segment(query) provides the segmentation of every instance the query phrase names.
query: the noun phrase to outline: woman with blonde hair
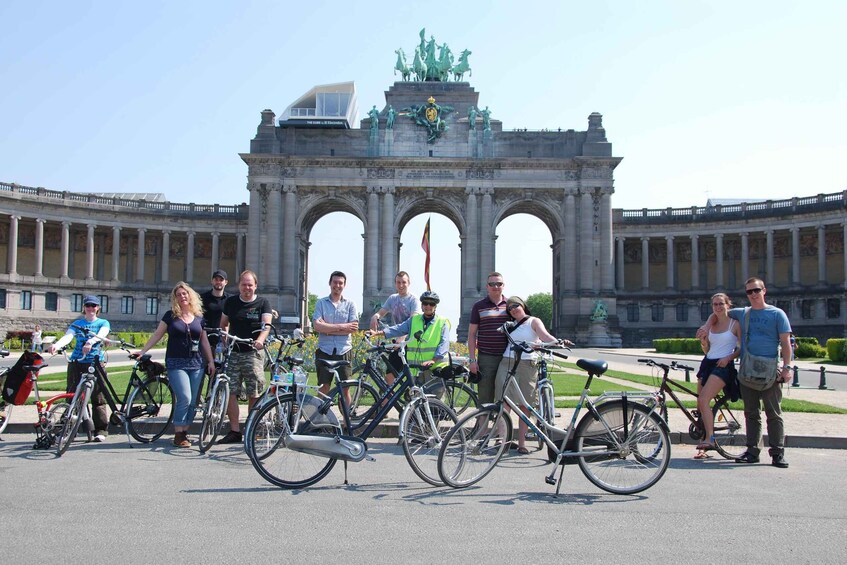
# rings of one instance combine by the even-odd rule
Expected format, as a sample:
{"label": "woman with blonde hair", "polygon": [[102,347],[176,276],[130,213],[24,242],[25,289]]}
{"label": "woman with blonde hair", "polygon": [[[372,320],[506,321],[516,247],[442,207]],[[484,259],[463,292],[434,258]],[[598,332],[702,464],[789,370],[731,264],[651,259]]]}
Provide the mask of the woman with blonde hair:
{"label": "woman with blonde hair", "polygon": [[734,359],[739,355],[740,325],[727,315],[733,304],[726,293],[717,293],[710,298],[716,321],[710,328],[709,333],[701,338],[701,347],[705,354],[698,371],[698,409],[701,415],[705,431],[705,440],[697,445],[696,459],[705,459],[711,457],[707,452],[715,448],[714,437],[714,422],[710,403],[725,386],[729,396],[738,396],[737,372],[734,365]]}
{"label": "woman with blonde hair", "polygon": [[171,309],[165,313],[153,335],[136,355],[142,356],[168,333],[168,339],[165,360],[168,377],[174,393],[173,420],[175,432],[173,443],[175,447],[186,448],[191,446],[187,433],[196,411],[197,399],[205,367],[212,376],[215,370],[213,354],[206,334],[200,295],[184,282],[178,282],[171,292]]}

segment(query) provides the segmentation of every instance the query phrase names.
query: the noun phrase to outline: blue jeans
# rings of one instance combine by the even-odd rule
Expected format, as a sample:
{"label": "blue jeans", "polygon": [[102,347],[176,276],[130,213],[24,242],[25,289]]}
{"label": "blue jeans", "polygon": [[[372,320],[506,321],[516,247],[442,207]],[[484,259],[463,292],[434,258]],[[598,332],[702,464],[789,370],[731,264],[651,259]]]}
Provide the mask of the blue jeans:
{"label": "blue jeans", "polygon": [[197,398],[203,375],[203,367],[196,369],[168,369],[167,373],[174,395],[174,411],[173,422],[174,426],[189,426],[193,420],[196,412]]}

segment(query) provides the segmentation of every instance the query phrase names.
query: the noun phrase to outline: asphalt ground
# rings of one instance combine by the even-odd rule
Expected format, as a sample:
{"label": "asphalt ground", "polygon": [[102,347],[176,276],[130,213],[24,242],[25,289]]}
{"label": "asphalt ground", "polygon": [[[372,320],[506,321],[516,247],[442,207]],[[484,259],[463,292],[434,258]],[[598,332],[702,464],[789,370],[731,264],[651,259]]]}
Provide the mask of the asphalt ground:
{"label": "asphalt ground", "polygon": [[609,563],[640,562],[663,563],[842,563],[847,549],[847,487],[847,459],[837,450],[807,449],[790,451],[790,469],[778,469],[766,464],[744,465],[721,459],[694,461],[674,447],[669,469],[655,486],[637,495],[620,496],[596,489],[574,465],[565,469],[561,496],[542,480],[550,469],[538,454],[505,457],[491,474],[476,485],[460,490],[426,485],[414,475],[394,440],[370,440],[370,452],[376,461],[349,464],[347,486],[340,462],[322,482],[303,490],[281,490],[261,480],[239,445],[214,447],[209,455],[170,447],[168,440],[132,448],[121,442],[73,444],[63,457],[30,449],[32,434],[14,434],[0,447],[2,562],[20,564],[85,562],[95,565],[119,562],[218,563],[369,563],[385,561],[404,563]]}

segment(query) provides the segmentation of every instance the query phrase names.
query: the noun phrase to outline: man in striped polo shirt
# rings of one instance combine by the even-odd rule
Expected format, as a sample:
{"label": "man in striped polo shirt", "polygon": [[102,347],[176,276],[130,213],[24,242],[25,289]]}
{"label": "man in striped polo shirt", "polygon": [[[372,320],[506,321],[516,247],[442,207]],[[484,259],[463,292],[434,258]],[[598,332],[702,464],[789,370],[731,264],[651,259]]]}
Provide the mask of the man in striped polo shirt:
{"label": "man in striped polo shirt", "polygon": [[507,345],[507,337],[497,330],[509,319],[503,294],[504,284],[502,275],[498,272],[491,272],[487,278],[487,297],[475,303],[472,308],[468,334],[469,365],[470,372],[477,372],[480,376],[478,387],[478,395],[480,403],[489,403],[494,401],[494,386],[496,374]]}

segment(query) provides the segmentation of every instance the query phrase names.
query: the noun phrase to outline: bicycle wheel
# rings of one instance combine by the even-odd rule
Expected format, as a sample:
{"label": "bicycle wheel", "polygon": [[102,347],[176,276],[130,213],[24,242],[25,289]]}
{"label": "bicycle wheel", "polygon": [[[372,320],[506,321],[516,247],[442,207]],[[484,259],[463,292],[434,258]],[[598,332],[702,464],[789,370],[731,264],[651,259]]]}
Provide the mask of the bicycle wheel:
{"label": "bicycle wheel", "polygon": [[[435,486],[444,486],[438,474],[438,456],[441,446],[442,440],[457,421],[456,414],[445,403],[435,399],[418,399],[404,411],[399,426],[403,432],[401,441],[406,458],[413,471],[424,481]],[[427,414],[427,407],[432,419],[433,427]]]}
{"label": "bicycle wheel", "polygon": [[329,435],[335,437],[340,430],[337,419],[332,411],[322,415],[317,408],[322,403],[313,397],[307,395],[298,404],[291,393],[286,393],[267,403],[260,409],[245,431],[245,446],[248,457],[256,470],[265,480],[279,487],[292,489],[303,488],[316,483],[322,479],[331,471],[337,460],[290,449],[286,446],[286,439],[295,429],[298,434]]}
{"label": "bicycle wheel", "polygon": [[[356,435],[357,429],[360,429],[365,422],[370,416],[372,410],[378,402],[380,397],[374,388],[368,383],[356,380],[341,382],[341,389],[349,400],[347,413],[350,420],[351,429],[347,432]],[[340,409],[341,405],[337,398],[338,388],[332,389],[329,395]]]}
{"label": "bicycle wheel", "polygon": [[744,426],[744,416],[742,412],[739,419],[729,407],[729,399],[722,395],[716,401],[712,409],[714,421],[714,434],[716,449],[724,458],[733,460],[741,456],[746,450],[746,432]]}
{"label": "bicycle wheel", "polygon": [[438,473],[444,483],[454,488],[466,487],[474,484],[483,478],[493,469],[509,447],[512,437],[512,423],[508,414],[502,413],[499,405],[491,405],[465,414],[447,434],[442,442],[438,458]]}
{"label": "bicycle wheel", "polygon": [[461,381],[449,380],[445,382],[444,396],[441,399],[458,415],[463,414],[466,410],[478,407],[478,398],[476,393],[472,387]]}
{"label": "bicycle wheel", "polygon": [[55,434],[59,431],[63,421],[65,419],[70,407],[70,403],[62,401],[52,404],[48,411],[47,410],[46,420],[42,425],[43,431]]}
{"label": "bicycle wheel", "polygon": [[201,453],[205,453],[214,443],[222,427],[226,414],[229,397],[229,387],[227,382],[223,379],[218,378],[212,388],[212,391],[203,413],[200,433],[198,442]]}
{"label": "bicycle wheel", "polygon": [[79,394],[75,395],[66,414],[64,421],[61,424],[61,428],[57,436],[57,456],[62,456],[68,448],[70,444],[76,436],[80,425],[82,421],[86,416],[85,412],[91,388],[84,386]]}
{"label": "bicycle wheel", "polygon": [[640,404],[632,402],[612,401],[595,407],[601,418],[597,419],[591,414],[586,414],[578,425],[575,434],[575,446],[577,451],[590,453],[577,458],[578,464],[586,478],[601,489],[616,494],[633,494],[649,488],[659,480],[667,469],[670,459],[670,439],[661,417]]}
{"label": "bicycle wheel", "polygon": [[[541,414],[544,421],[551,426],[555,424],[555,411],[553,389],[549,382],[543,385],[539,391],[539,413]],[[544,441],[542,437],[537,437],[538,449],[542,449],[545,445]]]}
{"label": "bicycle wheel", "polygon": [[168,380],[160,375],[146,379],[132,390],[127,401],[127,412],[128,430],[133,437],[144,444],[157,440],[166,430],[173,419],[173,394]]}
{"label": "bicycle wheel", "polygon": [[0,435],[4,432],[10,420],[13,409],[13,405],[3,403],[0,407]]}

